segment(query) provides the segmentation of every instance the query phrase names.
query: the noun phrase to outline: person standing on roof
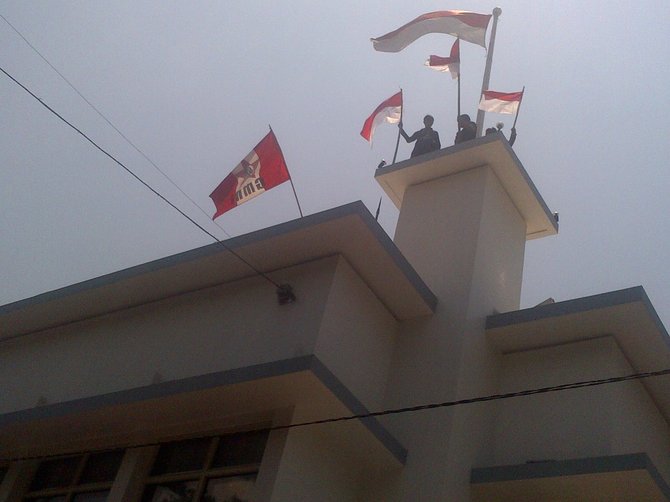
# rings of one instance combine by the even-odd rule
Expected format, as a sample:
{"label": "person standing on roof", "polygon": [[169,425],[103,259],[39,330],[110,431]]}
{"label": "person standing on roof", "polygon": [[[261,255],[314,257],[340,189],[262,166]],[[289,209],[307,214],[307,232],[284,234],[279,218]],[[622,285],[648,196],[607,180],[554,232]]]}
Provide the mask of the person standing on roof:
{"label": "person standing on roof", "polygon": [[426,115],[423,120],[424,128],[416,132],[410,136],[404,131],[402,121],[398,125],[400,132],[407,143],[416,142],[411,154],[411,158],[441,149],[441,145],[438,132],[432,129],[434,118],[430,115]]}
{"label": "person standing on roof", "polygon": [[458,126],[458,131],[456,135],[454,143],[457,144],[470,140],[475,139],[476,137],[477,126],[470,118],[469,114],[463,114],[458,116],[457,120]]}

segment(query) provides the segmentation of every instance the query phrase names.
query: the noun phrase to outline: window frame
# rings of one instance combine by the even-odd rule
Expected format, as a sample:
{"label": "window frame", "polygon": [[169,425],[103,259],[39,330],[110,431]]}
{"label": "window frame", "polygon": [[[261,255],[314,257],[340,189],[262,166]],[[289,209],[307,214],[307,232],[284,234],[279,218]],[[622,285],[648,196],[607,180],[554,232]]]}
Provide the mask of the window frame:
{"label": "window frame", "polygon": [[[46,457],[39,459],[40,463],[43,462],[71,458],[79,458],[71,483],[69,485],[50,488],[45,488],[37,490],[31,490],[30,484],[20,499],[24,502],[30,502],[42,498],[48,498],[61,496],[65,496],[64,502],[72,502],[76,495],[84,493],[104,491],[111,492],[113,486],[119,471],[123,463],[123,457],[128,449],[120,448],[111,451],[118,451],[123,452],[120,462],[112,479],[108,481],[98,482],[80,483],[81,478],[87,464],[91,456],[100,453],[99,451],[94,451],[73,455],[63,455],[55,457]],[[32,483],[37,475],[36,471],[31,482]]]}

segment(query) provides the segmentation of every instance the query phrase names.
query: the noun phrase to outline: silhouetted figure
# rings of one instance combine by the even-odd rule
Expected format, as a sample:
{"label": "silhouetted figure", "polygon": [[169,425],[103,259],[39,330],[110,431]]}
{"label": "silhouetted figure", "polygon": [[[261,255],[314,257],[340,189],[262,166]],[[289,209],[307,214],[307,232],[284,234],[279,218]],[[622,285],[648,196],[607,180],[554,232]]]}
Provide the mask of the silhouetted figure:
{"label": "silhouetted figure", "polygon": [[[485,133],[486,135],[493,134],[497,132],[501,131],[502,127],[503,127],[502,123],[498,123],[496,127],[490,127],[486,129]],[[515,127],[512,127],[510,137],[508,141],[509,145],[513,146],[517,136],[517,132]]]}
{"label": "silhouetted figure", "polygon": [[470,140],[475,139],[476,135],[477,127],[475,123],[471,120],[469,114],[463,114],[458,116],[457,120],[458,126],[458,131],[456,135],[454,143],[457,144]]}
{"label": "silhouetted figure", "polygon": [[431,115],[426,115],[423,120],[424,128],[416,132],[409,137],[404,130],[402,122],[399,123],[400,132],[407,143],[416,142],[411,154],[411,158],[441,149],[441,145],[438,132],[432,129],[432,127],[434,120]]}

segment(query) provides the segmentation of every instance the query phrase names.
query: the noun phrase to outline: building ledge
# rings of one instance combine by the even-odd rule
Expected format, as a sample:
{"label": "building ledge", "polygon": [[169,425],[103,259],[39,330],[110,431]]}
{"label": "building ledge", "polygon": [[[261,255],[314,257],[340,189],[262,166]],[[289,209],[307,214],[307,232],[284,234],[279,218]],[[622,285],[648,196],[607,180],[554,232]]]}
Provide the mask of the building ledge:
{"label": "building ledge", "polygon": [[528,240],[558,234],[558,224],[518,158],[501,133],[489,135],[380,168],[376,172],[375,177],[384,190],[397,207],[401,207],[405,191],[411,186],[479,167],[488,166],[492,169],[526,223],[526,236]]}
{"label": "building ledge", "polygon": [[[648,372],[670,368],[670,337],[641,285],[621,290],[490,316],[486,319],[486,334],[489,341],[503,354],[537,349],[612,335],[636,372]],[[666,418],[670,423],[670,377],[658,377],[641,380]]]}
{"label": "building ledge", "polygon": [[670,488],[649,458],[645,453],[630,454],[556,461],[529,462],[524,464],[481,468],[476,468],[471,471],[471,487],[474,501],[498,502],[514,500],[514,502],[544,500],[561,501],[590,500],[670,500]]}
{"label": "building ledge", "polygon": [[227,240],[143,264],[6,305],[0,307],[0,340],[64,325],[218,285],[256,276],[254,271],[227,250],[231,249],[269,277],[276,271],[329,256],[342,255],[392,314],[400,320],[433,314],[437,301],[435,296],[363,204],[359,201]]}
{"label": "building ledge", "polygon": [[[300,422],[366,414],[370,411],[315,355],[309,355],[153,384],[145,386],[12,412],[0,415],[0,459],[65,454],[80,450],[124,447],[163,440],[161,431],[177,428],[184,435],[184,424],[190,427],[217,429],[244,426],[254,416],[253,422],[272,423],[274,411],[308,402],[311,415]],[[352,447],[366,451],[370,462],[380,467],[398,467],[405,463],[407,450],[374,416],[329,424],[321,425]]]}

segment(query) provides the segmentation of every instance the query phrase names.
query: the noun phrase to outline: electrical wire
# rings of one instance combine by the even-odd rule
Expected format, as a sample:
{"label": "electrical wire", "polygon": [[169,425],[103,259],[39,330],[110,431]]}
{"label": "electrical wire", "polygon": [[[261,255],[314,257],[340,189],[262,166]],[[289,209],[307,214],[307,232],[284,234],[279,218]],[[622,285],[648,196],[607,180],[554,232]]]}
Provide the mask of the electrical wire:
{"label": "electrical wire", "polygon": [[[277,431],[356,420],[361,420],[383,416],[397,415],[444,408],[448,408],[477,403],[495,401],[576,389],[593,387],[622,382],[670,375],[670,368],[661,370],[635,373],[623,376],[574,382],[570,383],[518,391],[450,401],[432,403],[401,408],[387,409],[381,411],[327,418],[319,420],[267,427],[263,427],[262,430]],[[5,457],[0,458],[0,462],[10,462],[14,461],[43,459],[73,455],[81,455],[87,453],[96,453],[121,449],[135,448],[162,445],[167,441],[153,442],[136,443],[110,448],[91,449],[60,454],[43,456]]]}
{"label": "electrical wire", "polygon": [[265,279],[277,288],[281,288],[279,284],[273,280],[266,274],[255,267],[214,235],[194,220],[151,186],[111,154],[100,146],[82,131],[75,126],[52,108],[4,69],[0,66],[0,71],[4,74],[47,109],[62,121],[82,136],[97,149],[122,168],[149,190],[166,203],[199,229],[206,234],[259,275]]}
{"label": "electrical wire", "polygon": [[[67,78],[8,20],[0,13],[0,16],[5,22],[57,75],[115,131],[136,151],[147,161],[169,182],[185,197],[207,217],[211,217],[202,207],[177,185],[177,183],[169,176],[113,123],[88,99],[83,95],[71,81]],[[215,221],[212,222],[228,237],[232,237],[228,232]]]}

